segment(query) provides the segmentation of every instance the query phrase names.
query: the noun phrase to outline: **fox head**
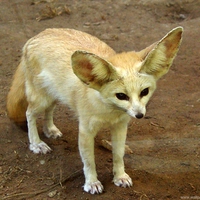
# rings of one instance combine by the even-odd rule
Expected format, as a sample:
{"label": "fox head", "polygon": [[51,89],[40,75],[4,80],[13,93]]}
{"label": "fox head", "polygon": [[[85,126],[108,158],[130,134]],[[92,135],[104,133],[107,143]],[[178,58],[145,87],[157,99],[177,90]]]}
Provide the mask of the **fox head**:
{"label": "fox head", "polygon": [[146,106],[149,100],[156,88],[156,84],[157,80],[167,73],[178,51],[182,38],[183,27],[177,27],[171,31],[159,41],[139,52],[127,52],[113,55],[113,56],[106,59],[106,60],[94,54],[83,51],[76,51],[72,56],[72,67],[76,76],[89,87],[99,91],[100,96],[105,103],[118,109],[122,110],[131,116],[137,118],[142,118],[146,112]]}

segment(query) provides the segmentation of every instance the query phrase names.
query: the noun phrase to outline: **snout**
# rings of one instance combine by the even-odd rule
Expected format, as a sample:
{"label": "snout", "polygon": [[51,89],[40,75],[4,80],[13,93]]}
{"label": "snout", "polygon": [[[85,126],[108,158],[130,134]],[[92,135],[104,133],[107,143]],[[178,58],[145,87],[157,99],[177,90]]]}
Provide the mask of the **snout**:
{"label": "snout", "polygon": [[130,116],[135,118],[140,119],[144,117],[146,113],[146,109],[145,105],[141,104],[143,103],[138,102],[134,102],[133,106],[132,104],[131,107],[128,108],[127,112]]}
{"label": "snout", "polygon": [[127,113],[132,117],[139,119],[143,118],[145,115],[145,109],[143,112],[139,111],[141,112],[135,111],[131,109],[132,110],[128,110]]}

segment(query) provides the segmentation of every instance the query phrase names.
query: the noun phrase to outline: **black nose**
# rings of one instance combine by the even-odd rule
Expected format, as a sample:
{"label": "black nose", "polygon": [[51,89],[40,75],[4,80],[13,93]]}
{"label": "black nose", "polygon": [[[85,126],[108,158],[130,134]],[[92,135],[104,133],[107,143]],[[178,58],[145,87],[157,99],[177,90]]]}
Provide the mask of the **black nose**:
{"label": "black nose", "polygon": [[138,119],[144,118],[143,117],[144,115],[142,113],[138,113],[135,117]]}

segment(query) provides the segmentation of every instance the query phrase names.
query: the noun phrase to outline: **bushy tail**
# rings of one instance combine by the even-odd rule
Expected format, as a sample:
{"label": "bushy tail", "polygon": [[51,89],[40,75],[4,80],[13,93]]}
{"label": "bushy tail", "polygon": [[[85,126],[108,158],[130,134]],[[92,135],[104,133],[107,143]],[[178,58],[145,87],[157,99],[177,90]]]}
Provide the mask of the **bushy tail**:
{"label": "bushy tail", "polygon": [[15,124],[19,126],[24,129],[25,127],[26,129],[26,112],[28,104],[26,97],[25,90],[25,77],[23,69],[23,63],[21,62],[18,67],[15,73],[11,88],[10,89],[10,90],[7,97],[7,107],[8,115],[11,120],[15,122]]}

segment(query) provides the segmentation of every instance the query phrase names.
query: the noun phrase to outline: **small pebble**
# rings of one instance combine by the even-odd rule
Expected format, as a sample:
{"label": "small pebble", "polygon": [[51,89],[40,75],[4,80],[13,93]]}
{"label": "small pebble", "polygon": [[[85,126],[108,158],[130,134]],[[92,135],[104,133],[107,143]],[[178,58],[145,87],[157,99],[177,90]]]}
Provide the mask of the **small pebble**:
{"label": "small pebble", "polygon": [[40,164],[43,165],[45,164],[45,160],[40,160]]}
{"label": "small pebble", "polygon": [[53,190],[55,191],[52,191],[48,193],[48,197],[52,198],[53,197],[57,194],[57,190]]}

